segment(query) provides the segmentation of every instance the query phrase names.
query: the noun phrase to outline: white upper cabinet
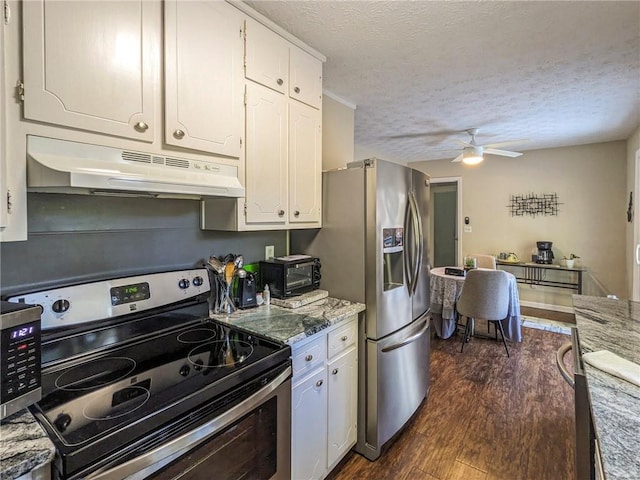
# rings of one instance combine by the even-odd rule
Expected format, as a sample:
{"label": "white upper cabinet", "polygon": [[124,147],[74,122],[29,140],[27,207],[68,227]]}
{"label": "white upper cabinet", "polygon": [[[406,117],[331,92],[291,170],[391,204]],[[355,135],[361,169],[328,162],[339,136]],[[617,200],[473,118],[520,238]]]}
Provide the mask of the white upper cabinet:
{"label": "white upper cabinet", "polygon": [[289,102],[289,206],[288,210],[289,222],[294,223],[302,222],[307,223],[321,221],[321,171],[322,167],[321,150],[321,112],[299,102]]}
{"label": "white upper cabinet", "polygon": [[246,84],[246,153],[245,186],[246,191],[245,218],[246,223],[273,223],[284,224],[286,220],[287,204],[287,146],[288,130],[286,97],[274,91],[252,84]]}
{"label": "white upper cabinet", "polygon": [[31,0],[23,2],[24,62],[24,114],[26,118],[75,128],[152,142],[157,128],[154,124],[154,101],[158,88],[160,24],[154,10],[158,4],[144,0],[132,0],[125,2],[91,2]]}
{"label": "white upper cabinet", "polygon": [[322,99],[322,62],[300,48],[288,42],[276,33],[254,20],[248,19],[246,25],[245,58],[245,74],[246,78],[256,82],[320,110]]}
{"label": "white upper cabinet", "polygon": [[240,157],[243,114],[243,38],[244,16],[228,3],[219,1],[201,2],[165,0],[165,138],[165,142],[170,145],[235,157]]}
{"label": "white upper cabinet", "polygon": [[290,67],[289,90],[289,96],[299,101],[307,104],[320,110],[322,101],[322,63],[317,59],[299,48],[292,45],[290,48]]}
{"label": "white upper cabinet", "polygon": [[245,77],[281,93],[287,93],[289,88],[289,44],[280,36],[256,21],[247,19],[246,26],[245,63]]}

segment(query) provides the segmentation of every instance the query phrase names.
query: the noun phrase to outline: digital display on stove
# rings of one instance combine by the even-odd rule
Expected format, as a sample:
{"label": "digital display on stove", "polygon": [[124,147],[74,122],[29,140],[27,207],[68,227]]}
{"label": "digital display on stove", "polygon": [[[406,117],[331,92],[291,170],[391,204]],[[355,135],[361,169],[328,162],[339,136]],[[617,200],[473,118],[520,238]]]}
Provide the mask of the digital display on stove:
{"label": "digital display on stove", "polygon": [[113,306],[139,301],[149,299],[150,297],[150,290],[149,285],[146,281],[141,283],[114,287],[110,288],[111,302]]}

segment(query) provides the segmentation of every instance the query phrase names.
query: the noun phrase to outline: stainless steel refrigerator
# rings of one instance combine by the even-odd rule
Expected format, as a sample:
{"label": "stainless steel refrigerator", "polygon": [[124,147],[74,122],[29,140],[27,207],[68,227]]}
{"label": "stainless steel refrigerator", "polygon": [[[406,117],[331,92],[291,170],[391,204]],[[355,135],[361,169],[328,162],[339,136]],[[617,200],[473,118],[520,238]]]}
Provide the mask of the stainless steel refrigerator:
{"label": "stainless steel refrigerator", "polygon": [[426,398],[430,385],[429,284],[430,263],[425,232],[428,227],[429,195],[429,178],[422,172],[377,158],[349,164],[348,168],[323,173],[323,226],[320,230],[291,231],[291,251],[319,256],[321,263],[321,288],[329,291],[330,295],[366,304],[366,310],[359,323],[359,383],[357,451],[371,460],[378,458],[384,446],[406,423]]}

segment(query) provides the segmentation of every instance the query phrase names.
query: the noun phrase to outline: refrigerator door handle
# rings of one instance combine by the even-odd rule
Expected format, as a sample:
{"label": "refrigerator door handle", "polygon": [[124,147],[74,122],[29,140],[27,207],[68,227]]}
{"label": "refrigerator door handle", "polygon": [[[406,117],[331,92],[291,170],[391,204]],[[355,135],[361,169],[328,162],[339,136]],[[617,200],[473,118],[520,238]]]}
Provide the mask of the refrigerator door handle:
{"label": "refrigerator door handle", "polygon": [[411,273],[409,289],[411,295],[415,294],[417,287],[421,268],[423,253],[423,249],[422,240],[423,236],[421,219],[418,210],[417,203],[414,191],[409,191],[408,198],[409,214],[411,222],[413,225],[413,250],[417,250],[417,258],[412,258]]}
{"label": "refrigerator door handle", "polygon": [[417,340],[429,330],[430,326],[430,322],[427,320],[424,327],[420,331],[415,334],[410,336],[398,343],[393,344],[389,346],[382,348],[382,352],[384,353],[400,348]]}

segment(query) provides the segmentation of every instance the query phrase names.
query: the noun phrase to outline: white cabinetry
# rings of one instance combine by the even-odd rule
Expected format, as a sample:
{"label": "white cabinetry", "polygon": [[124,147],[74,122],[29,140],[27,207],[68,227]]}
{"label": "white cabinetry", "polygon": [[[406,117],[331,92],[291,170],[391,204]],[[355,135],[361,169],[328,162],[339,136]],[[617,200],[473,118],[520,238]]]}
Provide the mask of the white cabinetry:
{"label": "white cabinetry", "polygon": [[33,0],[23,2],[25,118],[86,130],[152,142],[154,137],[154,100],[159,86],[158,69],[161,25],[153,11],[157,4],[143,0],[123,2],[86,2]]}
{"label": "white cabinetry", "polygon": [[164,22],[165,26],[165,142],[170,145],[235,157],[240,157],[243,113],[242,97],[243,91],[243,39],[244,17],[239,11],[226,2],[197,2],[165,0]]}
{"label": "white cabinetry", "polygon": [[[226,2],[185,2],[170,0],[164,1],[164,15],[160,15],[160,3],[141,0],[122,2],[77,2],[46,0],[24,1],[24,106],[25,118],[99,133],[231,157],[240,158],[243,117],[243,40],[244,15]],[[164,90],[159,80],[164,65]],[[164,111],[164,121],[158,121],[160,111]],[[164,139],[160,136],[164,125]]]}
{"label": "white cabinetry", "polygon": [[334,467],[356,443],[357,427],[357,315],[341,323],[324,331],[293,347],[292,433],[292,478],[299,480],[321,479],[327,476]]}
{"label": "white cabinetry", "polygon": [[8,220],[7,173],[7,139],[8,137],[6,115],[6,108],[8,93],[6,89],[7,82],[6,75],[5,50],[5,22],[4,19],[0,22],[0,230],[4,230],[8,224]]}
{"label": "white cabinetry", "polygon": [[321,227],[322,115],[321,111],[322,93],[322,60],[307,52],[256,20],[248,18],[245,27],[245,110],[246,128],[245,177],[246,198],[234,202],[224,199],[203,201],[202,228],[216,230],[252,230],[314,228]]}

